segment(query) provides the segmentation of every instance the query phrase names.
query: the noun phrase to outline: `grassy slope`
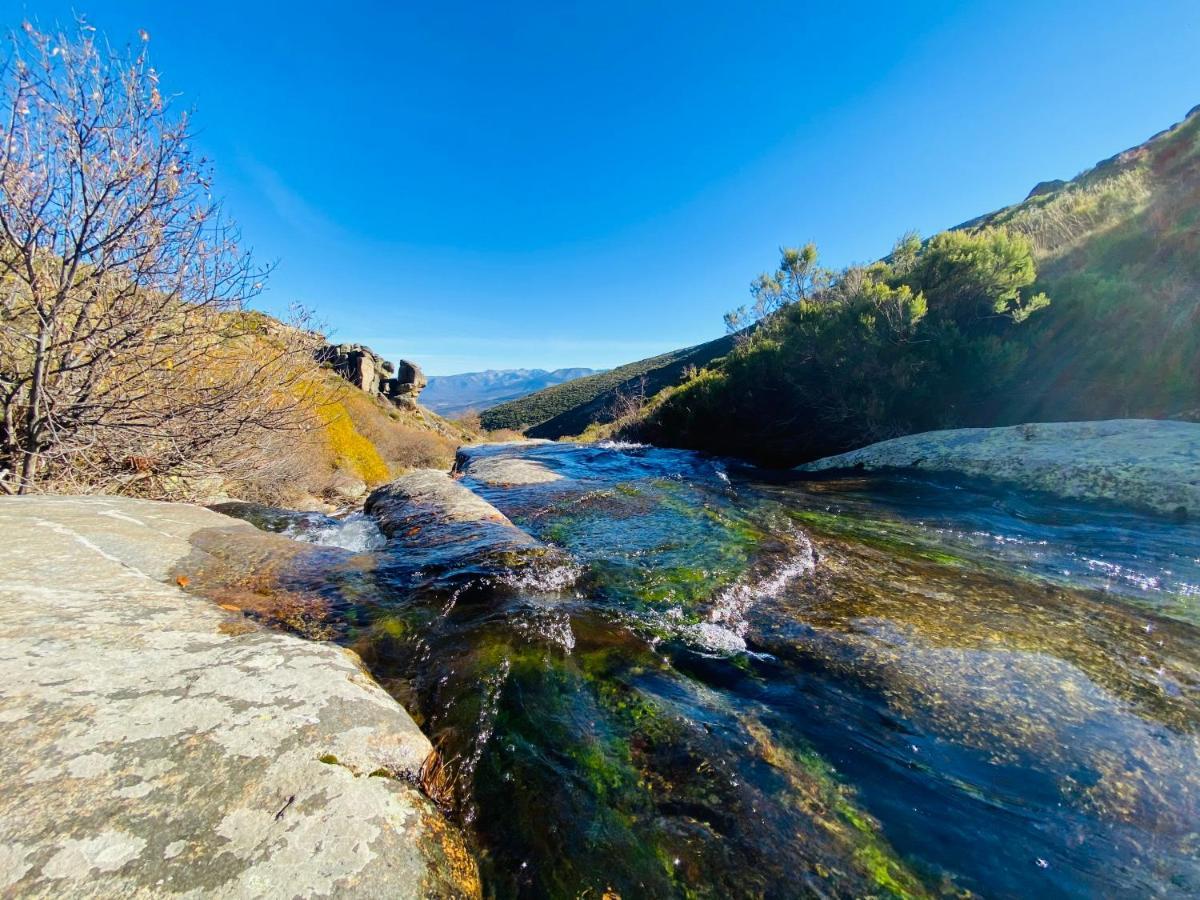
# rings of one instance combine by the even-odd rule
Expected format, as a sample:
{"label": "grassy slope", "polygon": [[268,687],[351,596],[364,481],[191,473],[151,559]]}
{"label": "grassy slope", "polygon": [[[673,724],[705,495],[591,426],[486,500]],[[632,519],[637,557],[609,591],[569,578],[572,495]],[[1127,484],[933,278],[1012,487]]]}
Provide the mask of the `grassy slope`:
{"label": "grassy slope", "polygon": [[1036,250],[1039,270],[1038,288],[1047,292],[1053,301],[1024,336],[1031,350],[1024,387],[997,404],[994,417],[1000,422],[1170,416],[1200,419],[1200,108],[1180,124],[1099,165],[1070,182],[1033,195],[1021,203],[968,224],[1005,225],[1030,236]]}
{"label": "grassy slope", "polygon": [[278,437],[274,464],[264,469],[256,480],[231,486],[236,496],[272,504],[295,505],[310,496],[343,503],[340,493],[355,481],[373,487],[416,467],[451,468],[457,447],[479,436],[424,409],[415,410],[399,407],[357,389],[328,369],[317,369],[313,387],[321,399],[311,431]]}
{"label": "grassy slope", "polygon": [[703,367],[728,352],[732,345],[732,338],[724,337],[698,346],[682,349],[554,386],[519,399],[488,409],[481,414],[481,422],[486,429],[518,429],[535,438],[557,438],[581,433],[592,423],[612,421],[613,408],[620,392],[629,395],[639,393],[645,377],[645,395],[650,396],[680,381],[687,366]]}

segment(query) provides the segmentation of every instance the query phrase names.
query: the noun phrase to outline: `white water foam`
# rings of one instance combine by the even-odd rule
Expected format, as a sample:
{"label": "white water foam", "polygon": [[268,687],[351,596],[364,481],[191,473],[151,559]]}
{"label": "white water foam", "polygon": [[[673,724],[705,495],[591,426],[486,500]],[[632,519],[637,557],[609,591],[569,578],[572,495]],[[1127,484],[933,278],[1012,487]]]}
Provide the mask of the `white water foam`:
{"label": "white water foam", "polygon": [[337,547],[354,552],[367,552],[382,548],[386,540],[373,519],[362,512],[355,512],[336,522],[307,529],[291,526],[283,533],[296,540],[324,546]]}
{"label": "white water foam", "polygon": [[711,622],[702,622],[686,626],[682,631],[683,636],[693,643],[704,649],[724,654],[731,654],[746,651],[746,642],[740,634]]}
{"label": "white water foam", "polygon": [[621,451],[626,450],[645,449],[651,445],[643,443],[633,442],[618,440],[602,440],[595,445],[603,449],[616,450]]}
{"label": "white water foam", "polygon": [[539,562],[516,569],[509,569],[499,574],[498,580],[513,588],[541,593],[555,593],[564,591],[573,586],[583,572],[580,566],[572,562]]}
{"label": "white water foam", "polygon": [[[716,626],[738,638],[744,650],[744,636],[748,626],[744,615],[760,599],[777,597],[791,581],[814,571],[817,556],[807,536],[797,530],[793,535],[797,550],[780,565],[758,578],[733,584],[717,594],[708,616],[709,622],[700,624]],[[709,630],[693,635],[699,644],[705,642],[699,638],[728,643],[728,639],[720,636]],[[694,630],[701,626],[690,626]]]}

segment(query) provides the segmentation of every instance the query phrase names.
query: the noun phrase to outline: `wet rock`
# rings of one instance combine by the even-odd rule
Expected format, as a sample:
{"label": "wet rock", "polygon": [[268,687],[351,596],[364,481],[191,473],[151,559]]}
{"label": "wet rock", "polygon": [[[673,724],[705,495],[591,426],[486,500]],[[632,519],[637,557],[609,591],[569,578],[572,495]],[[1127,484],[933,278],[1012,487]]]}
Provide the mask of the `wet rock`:
{"label": "wet rock", "polygon": [[455,468],[456,472],[466,475],[482,483],[493,486],[512,486],[548,483],[562,480],[562,476],[538,461],[521,458],[490,456],[470,456],[460,453]]}
{"label": "wet rock", "polygon": [[137,896],[179,893],[212,896],[467,896],[479,894],[476,872],[460,838],[413,783],[432,748],[405,711],[369,677],[351,652],[262,629],[180,588],[179,564],[206,553],[196,543],[205,534],[232,553],[240,543],[291,542],[200,507],[107,497],[13,497],[0,503],[0,736],[6,749],[0,763],[0,893],[27,896]]}
{"label": "wet rock", "polygon": [[519,456],[504,455],[507,449],[518,449],[531,444],[553,444],[545,438],[513,442],[482,442],[459,448],[456,455],[453,474],[468,476],[478,482],[491,486],[519,486],[548,483],[561,480],[563,476],[538,461]]}
{"label": "wet rock", "polygon": [[383,534],[417,544],[459,544],[465,553],[475,546],[487,546],[502,550],[539,549],[542,545],[512,522],[494,506],[442,471],[427,469],[413,472],[377,489],[368,496],[364,510],[376,519]]}
{"label": "wet rock", "polygon": [[1180,519],[1200,515],[1200,424],[1175,421],[1145,420],[1112,420],[1093,422],[1027,424],[1002,428],[935,431],[898,438],[800,466],[798,471],[867,470],[902,468],[980,476],[1073,499],[1107,501]]}

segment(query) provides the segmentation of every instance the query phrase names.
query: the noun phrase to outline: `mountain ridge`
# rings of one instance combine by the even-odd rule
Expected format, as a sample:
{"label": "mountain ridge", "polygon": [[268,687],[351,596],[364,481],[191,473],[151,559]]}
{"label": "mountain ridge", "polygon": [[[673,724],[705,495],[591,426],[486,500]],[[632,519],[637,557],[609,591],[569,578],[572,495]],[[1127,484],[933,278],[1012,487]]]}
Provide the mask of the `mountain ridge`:
{"label": "mountain ridge", "polygon": [[446,416],[464,415],[473,411],[477,412],[499,404],[512,401],[542,389],[594,374],[599,370],[582,367],[566,367],[552,370],[538,368],[492,369],[442,376],[430,376],[421,402],[433,411]]}

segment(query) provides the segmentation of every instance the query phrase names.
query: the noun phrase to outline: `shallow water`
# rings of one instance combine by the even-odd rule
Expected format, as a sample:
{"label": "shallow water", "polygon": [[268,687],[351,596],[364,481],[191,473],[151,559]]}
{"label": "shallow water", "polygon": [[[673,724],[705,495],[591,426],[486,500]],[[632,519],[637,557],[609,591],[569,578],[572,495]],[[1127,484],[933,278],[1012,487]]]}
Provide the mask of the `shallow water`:
{"label": "shallow water", "polygon": [[341,620],[337,633],[416,716],[447,762],[439,786],[476,841],[487,892],[496,897],[655,896],[1178,896],[1200,892],[1200,595],[1200,528],[947,479],[796,479],[683,452],[638,447],[554,444],[477,448],[472,455],[515,456],[562,477],[539,484],[509,485],[463,479],[553,552],[497,553],[469,534],[409,534],[368,550],[364,564],[330,570],[317,585]]}

